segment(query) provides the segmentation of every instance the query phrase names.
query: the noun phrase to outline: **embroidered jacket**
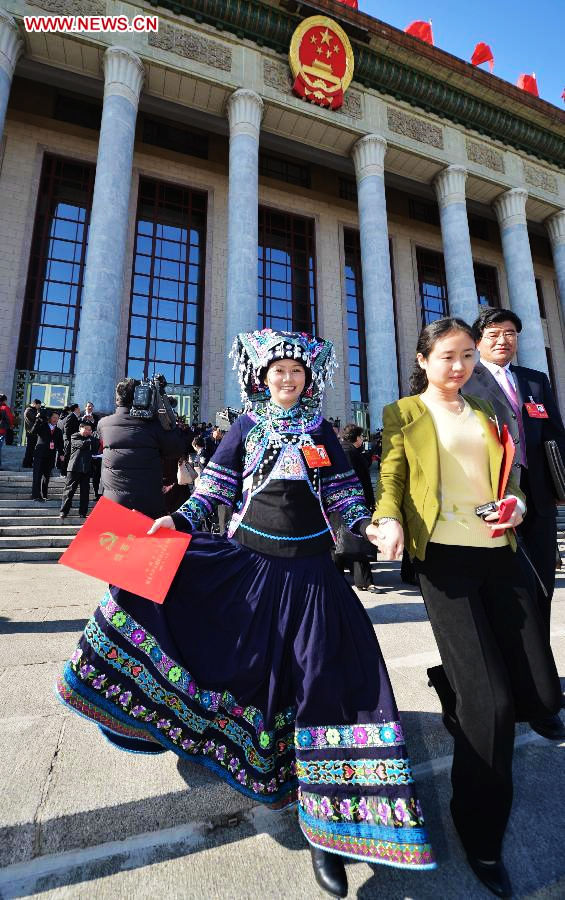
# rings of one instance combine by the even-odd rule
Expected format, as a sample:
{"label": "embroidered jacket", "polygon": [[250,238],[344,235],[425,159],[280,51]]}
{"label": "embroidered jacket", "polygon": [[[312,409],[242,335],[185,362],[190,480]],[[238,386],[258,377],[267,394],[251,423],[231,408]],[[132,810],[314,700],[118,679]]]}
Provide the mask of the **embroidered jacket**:
{"label": "embroidered jacket", "polygon": [[[199,488],[173,516],[177,529],[195,528],[222,503],[234,510],[228,533],[240,543],[262,553],[284,557],[313,555],[329,550],[334,540],[328,514],[337,511],[348,528],[357,530],[359,522],[370,517],[359,481],[351,468],[330,423],[318,416],[305,423],[297,406],[287,412],[277,409],[276,423],[269,417],[244,414],[234,423],[199,479]],[[324,445],[331,463],[329,467],[309,468],[300,447],[306,443]]]}

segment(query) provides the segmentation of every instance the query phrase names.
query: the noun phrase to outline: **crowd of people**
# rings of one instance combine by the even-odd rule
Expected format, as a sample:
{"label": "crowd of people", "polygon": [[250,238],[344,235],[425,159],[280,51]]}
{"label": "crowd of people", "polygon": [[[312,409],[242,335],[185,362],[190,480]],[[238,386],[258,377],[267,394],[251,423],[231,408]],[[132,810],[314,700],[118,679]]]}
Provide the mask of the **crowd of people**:
{"label": "crowd of people", "polygon": [[[442,662],[426,673],[441,702],[443,723],[454,739],[451,815],[472,871],[493,894],[508,898],[513,890],[501,854],[512,803],[512,760],[515,722],[524,721],[547,740],[565,740],[561,688],[549,641],[550,606],[555,583],[557,491],[544,447],[552,441],[565,459],[565,429],[546,374],[513,364],[523,323],[509,310],[484,308],[472,326],[457,318],[438,319],[421,330],[409,395],[383,408],[383,430],[370,443],[358,424],[324,420],[320,405],[336,361],[330,342],[306,335],[265,330],[237,336],[233,351],[246,408],[226,433],[209,423],[165,429],[158,420],[131,416],[136,383],[130,379],[117,384],[115,414],[99,419],[91,405],[70,407],[65,418],[47,414],[36,400],[24,413],[35,500],[47,496],[51,463],[67,474],[61,516],[67,515],[77,488],[80,514],[86,516],[90,480],[102,461],[95,492],[153,518],[150,534],[163,527],[192,532],[192,542],[162,607],[111,585],[57,685],[62,701],[93,720],[113,745],[133,752],[174,753],[209,767],[236,789],[276,809],[297,801],[300,826],[310,844],[315,880],[331,896],[347,896],[346,857],[426,870],[434,865],[388,674],[374,631],[359,599],[341,573],[350,568],[356,588],[373,591],[371,559],[399,560],[422,593]],[[504,428],[516,450],[511,469],[505,472]]]}

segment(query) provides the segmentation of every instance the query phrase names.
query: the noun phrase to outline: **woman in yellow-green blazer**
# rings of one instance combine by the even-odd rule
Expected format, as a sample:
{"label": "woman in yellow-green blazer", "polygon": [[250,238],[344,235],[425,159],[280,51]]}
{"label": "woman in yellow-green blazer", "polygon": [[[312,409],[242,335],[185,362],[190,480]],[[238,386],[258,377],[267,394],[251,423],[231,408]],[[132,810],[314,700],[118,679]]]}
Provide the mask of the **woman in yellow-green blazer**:
{"label": "woman in yellow-green blazer", "polygon": [[376,509],[366,535],[377,544],[385,559],[400,559],[405,545],[414,564],[443,665],[428,671],[442,701],[444,722],[454,737],[451,814],[473,871],[491,892],[502,897],[511,895],[510,880],[502,861],[502,843],[512,804],[512,761],[515,721],[553,715],[560,706],[560,685],[542,621],[517,555],[513,527],[519,524],[525,511],[524,498],[514,480],[509,481],[507,493],[517,497],[517,507],[500,537],[493,536],[498,510],[485,520],[474,509],[497,498],[503,452],[493,411],[486,402],[464,394],[464,385],[471,375],[477,358],[472,329],[460,319],[444,318],[425,327],[419,337],[412,395],[385,407],[383,417],[383,446]]}

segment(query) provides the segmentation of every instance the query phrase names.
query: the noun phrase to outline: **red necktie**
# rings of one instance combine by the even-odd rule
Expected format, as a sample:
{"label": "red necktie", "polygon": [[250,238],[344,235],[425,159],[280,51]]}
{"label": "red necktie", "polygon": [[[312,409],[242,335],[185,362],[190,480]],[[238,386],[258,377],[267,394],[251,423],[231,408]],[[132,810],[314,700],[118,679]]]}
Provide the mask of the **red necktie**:
{"label": "red necktie", "polygon": [[523,466],[527,466],[525,437],[521,410],[516,390],[505,368],[498,369],[499,379],[499,383],[507,398],[515,414],[519,432],[519,451],[520,461]]}

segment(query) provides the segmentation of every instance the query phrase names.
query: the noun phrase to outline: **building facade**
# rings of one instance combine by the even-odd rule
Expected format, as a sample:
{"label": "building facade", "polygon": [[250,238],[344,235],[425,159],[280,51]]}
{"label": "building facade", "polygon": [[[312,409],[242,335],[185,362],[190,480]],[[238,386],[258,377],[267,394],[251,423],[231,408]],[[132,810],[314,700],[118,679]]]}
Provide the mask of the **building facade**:
{"label": "building facade", "polygon": [[[481,303],[513,309],[524,321],[518,362],[547,371],[565,410],[565,115],[559,109],[406,34],[330,0],[296,4],[290,0],[197,0],[153,6],[108,0],[41,0],[33,5],[5,0],[0,20],[0,384],[18,413],[33,396],[56,408],[71,399],[110,411],[115,383],[123,375],[142,377],[162,371],[188,419],[212,419],[217,409],[240,402],[228,352],[235,332],[263,326],[312,331],[334,341],[340,365],[327,404],[327,414],[380,427],[382,406],[407,390],[421,324],[448,312],[472,322]],[[340,109],[323,108],[293,94],[288,52],[293,32],[306,17],[323,14],[341,25],[351,42],[356,67]],[[158,33],[25,33],[22,17],[33,13],[103,15],[118,12],[124,15],[159,15]]]}

